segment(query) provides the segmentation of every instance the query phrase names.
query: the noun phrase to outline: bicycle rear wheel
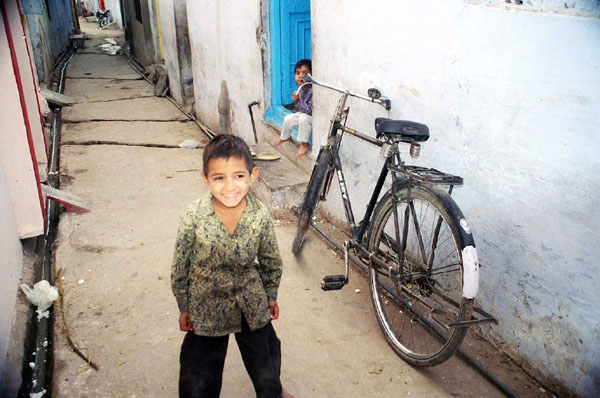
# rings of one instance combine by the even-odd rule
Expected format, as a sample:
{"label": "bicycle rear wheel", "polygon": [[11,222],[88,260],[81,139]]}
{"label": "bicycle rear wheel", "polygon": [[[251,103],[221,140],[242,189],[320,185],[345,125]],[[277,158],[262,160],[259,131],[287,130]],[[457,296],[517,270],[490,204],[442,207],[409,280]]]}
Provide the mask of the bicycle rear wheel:
{"label": "bicycle rear wheel", "polygon": [[[393,200],[391,189],[380,201],[374,214],[372,227],[368,239],[368,249],[386,264],[385,269],[372,263],[369,270],[371,295],[378,321],[388,342],[400,357],[412,365],[422,367],[437,365],[450,358],[462,343],[468,327],[452,327],[452,323],[471,319],[473,299],[462,298],[463,275],[462,246],[459,231],[462,214],[451,198],[446,192],[435,186],[417,186],[410,189],[410,200],[407,200],[407,187],[394,188],[397,200]],[[404,218],[409,225],[403,232]],[[402,238],[405,232],[407,236],[403,245]]]}
{"label": "bicycle rear wheel", "polygon": [[327,173],[332,164],[332,156],[328,149],[321,148],[314,168],[313,168],[309,182],[298,217],[297,233],[292,245],[292,251],[295,255],[299,254],[303,245],[306,232],[310,224],[311,218],[318,203],[318,201],[323,189]]}

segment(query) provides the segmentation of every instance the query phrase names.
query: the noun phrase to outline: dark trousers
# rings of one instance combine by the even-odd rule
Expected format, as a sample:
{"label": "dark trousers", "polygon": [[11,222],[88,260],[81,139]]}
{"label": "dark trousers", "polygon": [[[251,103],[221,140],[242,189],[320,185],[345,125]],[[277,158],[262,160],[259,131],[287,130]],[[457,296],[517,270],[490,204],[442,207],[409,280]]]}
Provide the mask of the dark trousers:
{"label": "dark trousers", "polygon": [[[187,332],[181,347],[180,362],[179,396],[183,398],[218,398],[221,390],[223,369],[228,346],[229,336],[208,337],[196,335],[192,332]],[[242,331],[234,335],[241,353],[245,367],[251,379],[258,398],[280,398],[282,390],[280,379],[281,358],[280,343],[270,322],[262,328],[251,331],[245,319],[242,316]]]}

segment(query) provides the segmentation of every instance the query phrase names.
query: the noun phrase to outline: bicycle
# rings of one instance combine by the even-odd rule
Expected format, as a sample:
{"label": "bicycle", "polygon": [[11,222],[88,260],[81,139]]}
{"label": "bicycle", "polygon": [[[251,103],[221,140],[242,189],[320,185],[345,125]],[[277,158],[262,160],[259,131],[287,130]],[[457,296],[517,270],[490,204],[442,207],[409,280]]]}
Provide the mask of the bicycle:
{"label": "bicycle", "polygon": [[[463,184],[463,178],[429,168],[407,165],[400,157],[399,143],[409,144],[411,157],[418,156],[421,143],[430,138],[427,125],[410,121],[375,118],[376,139],[345,125],[350,108],[344,108],[348,98],[354,97],[378,104],[390,111],[391,101],[374,88],[368,90],[368,97],[318,81],[308,74],[303,84],[313,84],[342,93],[332,118],[326,144],[321,146],[301,206],[298,210],[298,230],[292,246],[293,253],[299,255],[309,225],[319,229],[311,220],[319,201],[325,201],[335,173],[337,177],[351,239],[344,242],[345,274],[324,276],[321,286],[323,290],[338,290],[348,283],[350,250],[368,267],[370,293],[378,322],[389,344],[401,358],[412,365],[422,367],[438,365],[451,357],[461,345],[469,326],[497,321],[484,311],[474,306],[474,300],[478,292],[479,266],[475,243],[467,221],[451,196],[453,186]],[[384,162],[362,221],[356,225],[339,154],[341,142],[344,132],[380,148]],[[392,177],[391,185],[379,199],[389,173]]]}

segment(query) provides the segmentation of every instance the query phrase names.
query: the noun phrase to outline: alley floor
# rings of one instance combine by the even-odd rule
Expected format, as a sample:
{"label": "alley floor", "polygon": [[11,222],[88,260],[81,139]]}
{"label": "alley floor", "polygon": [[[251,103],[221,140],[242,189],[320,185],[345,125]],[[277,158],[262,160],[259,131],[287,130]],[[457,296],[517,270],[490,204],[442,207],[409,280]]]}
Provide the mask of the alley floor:
{"label": "alley floor", "polygon": [[[203,144],[208,141],[199,128],[166,99],[152,96],[153,87],[139,76],[129,64],[126,56],[113,56],[103,53],[97,46],[108,33],[123,44],[122,32],[100,31],[82,21],[82,29],[89,33],[85,48],[77,53],[68,66],[65,94],[74,98],[77,104],[64,108],[61,154],[61,188],[92,201],[93,211],[79,215],[61,214],[55,253],[55,269],[63,269],[67,324],[72,338],[99,367],[97,372],[72,352],[67,343],[60,318],[56,317],[54,377],[54,397],[176,397],[177,393],[179,347],[184,335],[178,328],[178,310],[170,288],[170,269],[178,216],[186,206],[205,192],[200,174],[202,149],[169,148],[187,139],[194,139]],[[293,257],[290,247],[295,233],[295,219],[276,219],[276,231],[284,264],[279,300],[282,316],[273,324],[282,342],[282,381],[285,388],[296,397],[502,397],[502,393],[481,375],[457,357],[435,368],[415,369],[405,363],[388,347],[376,321],[370,302],[368,285],[363,275],[353,269],[350,284],[341,291],[323,292],[319,286],[322,275],[342,273],[343,260],[312,232],[301,256]],[[231,339],[224,373],[222,398],[254,397],[254,393],[235,342]],[[509,382],[519,381],[521,396],[541,396],[536,385],[524,375],[515,373]]]}

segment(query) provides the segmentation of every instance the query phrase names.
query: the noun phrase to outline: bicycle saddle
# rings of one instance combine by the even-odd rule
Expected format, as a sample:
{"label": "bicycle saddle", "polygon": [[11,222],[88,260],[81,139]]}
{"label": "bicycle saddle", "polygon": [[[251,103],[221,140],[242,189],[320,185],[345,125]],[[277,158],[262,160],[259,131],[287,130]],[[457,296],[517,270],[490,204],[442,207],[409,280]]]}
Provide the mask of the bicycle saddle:
{"label": "bicycle saddle", "polygon": [[375,129],[377,138],[379,138],[383,135],[394,135],[398,137],[401,142],[421,142],[426,141],[429,137],[429,130],[427,126],[423,124],[415,122],[403,120],[394,120],[380,117],[375,119]]}

